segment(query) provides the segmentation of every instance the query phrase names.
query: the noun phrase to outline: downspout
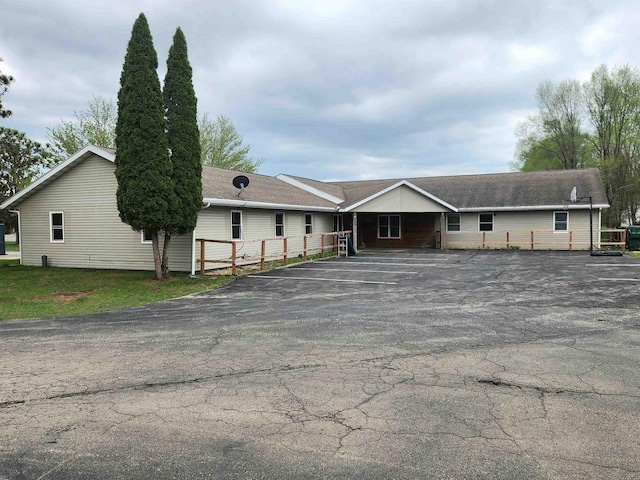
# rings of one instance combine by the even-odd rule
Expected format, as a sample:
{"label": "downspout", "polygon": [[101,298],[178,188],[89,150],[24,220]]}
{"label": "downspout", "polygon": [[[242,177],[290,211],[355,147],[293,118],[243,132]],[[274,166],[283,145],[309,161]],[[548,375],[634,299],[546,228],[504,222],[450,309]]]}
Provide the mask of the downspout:
{"label": "downspout", "polygon": [[[195,229],[191,232],[192,238],[192,242],[191,263],[192,266],[191,271],[191,276],[195,276],[195,255],[196,245],[195,247],[196,240]],[[204,205],[203,209],[207,209],[211,206],[210,202],[208,202]]]}
{"label": "downspout", "polygon": [[10,213],[14,213],[17,214],[18,226],[18,235],[20,254],[20,265],[23,265],[23,250],[22,246],[23,244],[22,229],[20,211],[18,210],[9,210]]}

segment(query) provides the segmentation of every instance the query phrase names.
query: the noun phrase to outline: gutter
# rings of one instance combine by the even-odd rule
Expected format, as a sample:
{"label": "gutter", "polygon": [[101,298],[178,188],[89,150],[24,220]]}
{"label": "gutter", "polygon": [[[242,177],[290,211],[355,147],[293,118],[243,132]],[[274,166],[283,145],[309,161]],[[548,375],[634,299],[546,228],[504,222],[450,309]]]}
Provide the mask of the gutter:
{"label": "gutter", "polygon": [[300,205],[285,204],[262,202],[239,200],[218,199],[212,198],[203,198],[203,203],[208,206],[238,207],[264,209],[276,209],[302,211],[330,212],[335,213],[337,209],[334,207],[308,206]]}
{"label": "gutter", "polygon": [[[529,206],[492,207],[491,206],[483,207],[479,207],[459,208],[458,211],[462,213],[467,212],[487,212],[510,211],[526,211],[549,210],[565,210],[588,209],[590,208],[589,204],[574,204],[564,205],[551,205]],[[593,204],[592,208],[609,208],[610,204]]]}

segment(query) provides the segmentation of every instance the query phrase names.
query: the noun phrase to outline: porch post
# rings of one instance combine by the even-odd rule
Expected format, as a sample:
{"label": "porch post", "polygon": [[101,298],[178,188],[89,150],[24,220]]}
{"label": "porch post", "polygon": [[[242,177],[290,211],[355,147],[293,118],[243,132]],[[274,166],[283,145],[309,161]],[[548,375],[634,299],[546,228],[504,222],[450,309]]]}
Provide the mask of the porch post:
{"label": "porch post", "polygon": [[357,216],[357,212],[352,212],[353,224],[352,232],[353,238],[353,247],[357,254],[358,250],[358,233]]}
{"label": "porch post", "polygon": [[445,249],[444,242],[445,244],[445,227],[446,229],[445,213],[441,211],[440,220],[440,249],[443,250]]}

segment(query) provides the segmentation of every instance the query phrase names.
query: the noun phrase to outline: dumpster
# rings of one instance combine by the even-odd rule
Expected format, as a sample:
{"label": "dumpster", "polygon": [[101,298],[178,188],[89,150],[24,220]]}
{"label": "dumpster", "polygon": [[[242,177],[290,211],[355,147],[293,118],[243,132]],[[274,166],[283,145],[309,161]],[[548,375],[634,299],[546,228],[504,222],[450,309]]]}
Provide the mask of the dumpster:
{"label": "dumpster", "polygon": [[0,223],[0,255],[6,255],[5,234],[5,228],[4,224]]}
{"label": "dumpster", "polygon": [[626,248],[629,250],[640,250],[640,225],[633,225],[627,228],[626,237]]}

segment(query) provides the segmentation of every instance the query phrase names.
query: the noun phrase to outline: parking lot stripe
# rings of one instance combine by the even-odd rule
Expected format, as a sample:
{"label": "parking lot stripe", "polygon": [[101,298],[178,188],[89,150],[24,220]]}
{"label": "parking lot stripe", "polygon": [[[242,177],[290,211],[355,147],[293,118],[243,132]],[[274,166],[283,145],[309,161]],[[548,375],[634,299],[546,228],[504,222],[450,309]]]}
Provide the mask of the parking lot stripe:
{"label": "parking lot stripe", "polygon": [[345,262],[341,262],[343,265],[344,263],[351,264],[376,265],[385,266],[385,265],[394,266],[403,266],[407,267],[408,266],[437,267],[441,267],[446,266],[441,264],[424,263],[409,263],[405,262],[401,263],[383,262],[379,262],[355,261],[350,260]]}
{"label": "parking lot stripe", "polygon": [[598,278],[599,281],[615,281],[634,282],[640,282],[640,279],[636,278]]}
{"label": "parking lot stripe", "polygon": [[606,263],[588,263],[590,264],[586,264],[586,266],[598,266],[617,267],[640,267],[640,263],[636,264],[626,264]]}
{"label": "parking lot stripe", "polygon": [[[342,271],[349,272],[377,273],[403,274],[417,274],[417,271],[399,271],[377,270],[359,269],[327,268],[303,267],[295,267],[296,270],[305,270],[328,271],[334,271],[338,272]],[[343,265],[338,265],[341,267]]]}
{"label": "parking lot stripe", "polygon": [[338,279],[331,278],[311,277],[302,277],[266,275],[252,275],[248,278],[274,279],[297,280],[325,281],[331,282],[348,283],[375,284],[392,285],[396,285],[397,282],[368,281],[360,280]]}
{"label": "parking lot stripe", "polygon": [[[417,255],[415,256],[400,257],[396,256],[380,256],[373,254],[359,254],[355,258],[354,256],[348,257],[349,259],[368,258],[384,259],[397,260],[414,260],[422,257]],[[446,258],[442,256],[434,256],[428,260],[448,260],[451,258]],[[454,260],[459,260],[458,258],[454,258]]]}

